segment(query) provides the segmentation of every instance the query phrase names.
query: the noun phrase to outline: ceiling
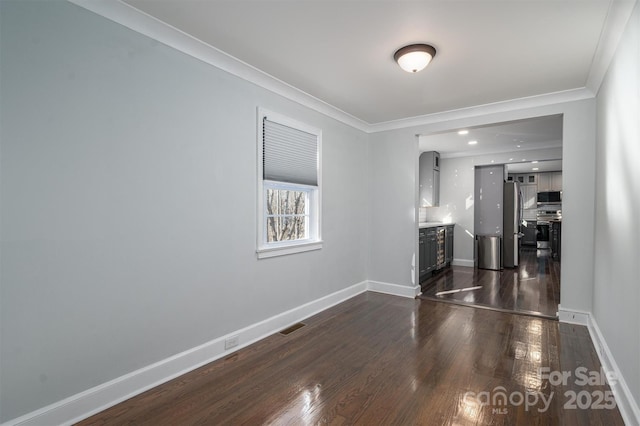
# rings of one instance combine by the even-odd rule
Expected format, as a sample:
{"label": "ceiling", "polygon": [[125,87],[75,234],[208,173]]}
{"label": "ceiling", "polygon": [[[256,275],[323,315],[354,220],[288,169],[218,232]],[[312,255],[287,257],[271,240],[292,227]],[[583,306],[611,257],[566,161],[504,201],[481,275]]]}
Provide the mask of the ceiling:
{"label": "ceiling", "polygon": [[507,164],[507,171],[510,173],[536,173],[558,171],[562,171],[562,160],[558,159],[559,160],[549,160],[534,162],[521,162],[517,163]]}
{"label": "ceiling", "polygon": [[[122,0],[128,4],[368,124],[381,123],[429,114],[585,87],[605,24],[611,1],[607,0],[446,1],[442,0],[414,1],[293,0],[285,1],[257,0]],[[432,44],[438,51],[430,66],[421,72],[412,74],[402,71],[393,60],[394,51],[405,45],[420,42]]]}
{"label": "ceiling", "polygon": [[[537,149],[562,147],[562,136],[563,122],[562,115],[552,115],[489,125],[462,129],[450,132],[419,136],[419,148],[421,152],[428,151],[438,151],[443,158],[450,157],[481,155],[508,152],[514,152],[514,162],[522,161],[524,157],[533,160],[526,152]],[[463,135],[459,134],[459,130],[467,131],[469,133]],[[515,156],[519,152],[523,152],[522,156]],[[468,144],[474,140],[477,144]]]}

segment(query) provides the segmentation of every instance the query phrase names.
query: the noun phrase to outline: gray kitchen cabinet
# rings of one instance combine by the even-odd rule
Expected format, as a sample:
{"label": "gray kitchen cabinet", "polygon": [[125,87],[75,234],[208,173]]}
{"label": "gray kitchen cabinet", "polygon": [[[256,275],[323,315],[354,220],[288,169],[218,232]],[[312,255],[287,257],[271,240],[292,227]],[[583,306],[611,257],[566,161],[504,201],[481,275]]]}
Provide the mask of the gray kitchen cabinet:
{"label": "gray kitchen cabinet", "polygon": [[435,271],[437,267],[437,254],[438,250],[437,243],[437,228],[428,228],[426,238],[426,263],[427,261],[426,269],[427,273]]}
{"label": "gray kitchen cabinet", "polygon": [[560,261],[561,255],[561,221],[555,221],[551,223],[551,237],[550,235],[551,243],[551,254],[554,259]]}
{"label": "gray kitchen cabinet", "polygon": [[454,225],[447,225],[445,228],[445,263],[450,264],[453,260],[454,236]]}
{"label": "gray kitchen cabinet", "polygon": [[418,260],[419,268],[419,276],[421,281],[427,274],[427,246],[426,229],[420,229],[419,234],[419,262]]}
{"label": "gray kitchen cabinet", "polygon": [[434,228],[419,229],[419,275],[420,281],[428,277],[430,273],[436,270],[437,266],[437,229]]}
{"label": "gray kitchen cabinet", "polygon": [[521,240],[521,245],[532,246],[537,246],[537,221],[533,221],[527,220],[527,226],[521,225],[521,232],[524,234]]}
{"label": "gray kitchen cabinet", "polygon": [[419,207],[430,207],[439,206],[440,190],[440,156],[438,152],[432,151],[421,153],[419,161],[419,194],[420,198],[419,203]]}

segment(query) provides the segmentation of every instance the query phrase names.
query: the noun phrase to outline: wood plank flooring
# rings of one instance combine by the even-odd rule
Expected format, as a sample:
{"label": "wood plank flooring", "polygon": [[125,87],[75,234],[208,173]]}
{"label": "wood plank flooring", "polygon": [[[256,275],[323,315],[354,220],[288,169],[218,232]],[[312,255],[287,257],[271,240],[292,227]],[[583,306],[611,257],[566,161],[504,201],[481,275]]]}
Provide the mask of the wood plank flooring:
{"label": "wood plank flooring", "polygon": [[[544,319],[417,299],[411,299],[367,292],[303,321],[306,325],[286,335],[277,333],[250,346],[150,390],[83,421],[81,425],[243,425],[270,424],[285,425],[318,424],[347,425],[623,425],[618,409],[573,409],[565,392],[586,392],[584,399],[609,390],[607,385],[577,386],[573,377],[565,384],[551,382],[537,374],[541,366],[554,371],[574,371],[579,366],[595,372],[600,366],[586,328]],[[546,410],[542,402],[527,407],[517,396],[545,395],[549,402]],[[490,401],[502,391],[512,402]]]}
{"label": "wood plank flooring", "polygon": [[[518,268],[507,268],[502,271],[497,271],[455,266],[445,269],[421,284],[423,291],[421,297],[429,299],[454,303],[479,306],[525,314],[556,318],[560,296],[560,263],[550,257],[550,250],[523,247],[520,252],[521,256]],[[438,293],[460,289],[469,289],[455,293],[439,294]],[[470,288],[481,286],[478,290]]]}

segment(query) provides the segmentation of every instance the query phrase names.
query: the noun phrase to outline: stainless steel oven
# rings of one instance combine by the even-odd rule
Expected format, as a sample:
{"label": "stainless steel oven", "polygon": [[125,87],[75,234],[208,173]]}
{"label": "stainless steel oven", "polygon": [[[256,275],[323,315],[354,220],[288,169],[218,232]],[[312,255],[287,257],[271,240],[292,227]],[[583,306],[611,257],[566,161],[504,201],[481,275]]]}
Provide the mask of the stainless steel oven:
{"label": "stainless steel oven", "polygon": [[547,249],[551,248],[550,242],[551,240],[551,222],[556,221],[560,221],[562,218],[562,214],[560,209],[549,210],[550,205],[545,208],[538,209],[537,215],[536,234],[536,244],[538,249]]}

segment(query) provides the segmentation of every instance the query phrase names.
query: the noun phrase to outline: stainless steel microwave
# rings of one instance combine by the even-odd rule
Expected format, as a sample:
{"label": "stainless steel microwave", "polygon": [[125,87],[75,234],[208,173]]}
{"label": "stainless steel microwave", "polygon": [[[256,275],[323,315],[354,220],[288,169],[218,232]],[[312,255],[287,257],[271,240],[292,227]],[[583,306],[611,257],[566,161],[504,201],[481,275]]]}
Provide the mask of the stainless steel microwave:
{"label": "stainless steel microwave", "polygon": [[537,192],[537,203],[562,203],[562,191],[545,191],[543,192]]}

